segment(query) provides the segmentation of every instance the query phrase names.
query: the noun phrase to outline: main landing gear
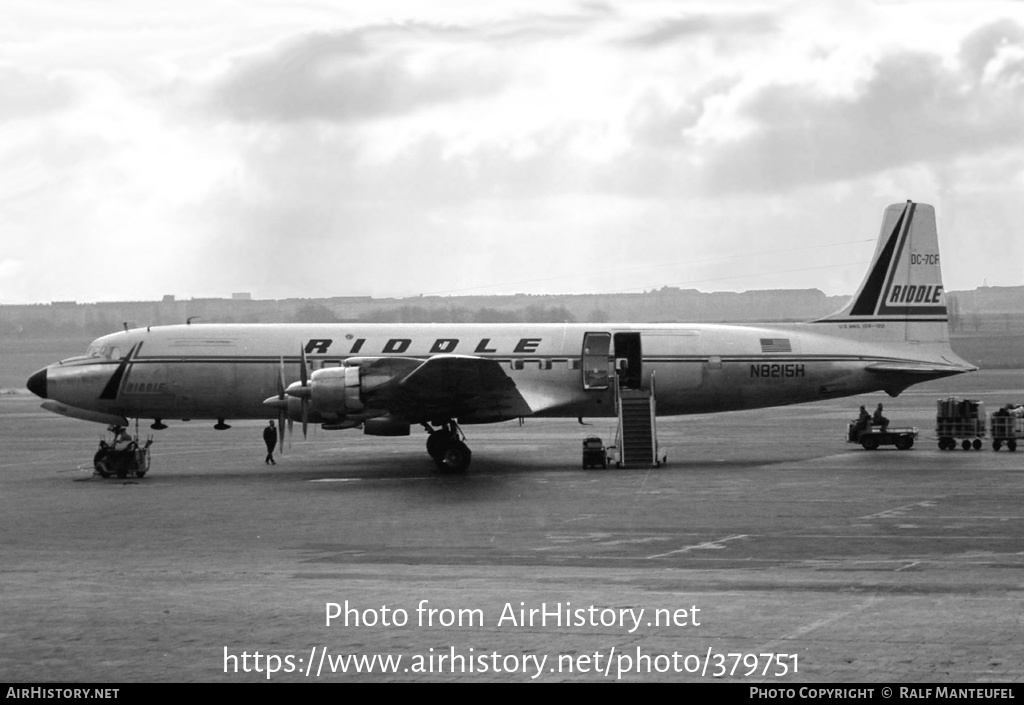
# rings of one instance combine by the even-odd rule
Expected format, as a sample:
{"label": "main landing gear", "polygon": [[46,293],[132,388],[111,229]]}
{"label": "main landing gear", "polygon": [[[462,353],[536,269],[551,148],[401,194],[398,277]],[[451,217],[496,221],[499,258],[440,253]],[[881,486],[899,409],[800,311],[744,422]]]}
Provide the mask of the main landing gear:
{"label": "main landing gear", "polygon": [[435,429],[424,422],[423,427],[429,434],[426,445],[428,454],[432,457],[442,473],[451,474],[465,472],[470,463],[472,454],[467,445],[463,442],[464,436],[454,420],[449,419],[443,422],[440,428]]}

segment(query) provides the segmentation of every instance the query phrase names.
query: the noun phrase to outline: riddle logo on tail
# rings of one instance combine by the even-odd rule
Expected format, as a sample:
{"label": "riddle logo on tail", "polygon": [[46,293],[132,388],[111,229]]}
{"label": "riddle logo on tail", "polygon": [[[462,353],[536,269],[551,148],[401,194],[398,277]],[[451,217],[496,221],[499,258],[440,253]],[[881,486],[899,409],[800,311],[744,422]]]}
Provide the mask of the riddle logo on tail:
{"label": "riddle logo on tail", "polygon": [[834,320],[862,321],[868,319],[897,319],[909,321],[947,322],[947,311],[941,273],[934,208],[928,205],[908,202],[901,205],[891,205],[886,209],[872,267],[850,305],[827,319]]}

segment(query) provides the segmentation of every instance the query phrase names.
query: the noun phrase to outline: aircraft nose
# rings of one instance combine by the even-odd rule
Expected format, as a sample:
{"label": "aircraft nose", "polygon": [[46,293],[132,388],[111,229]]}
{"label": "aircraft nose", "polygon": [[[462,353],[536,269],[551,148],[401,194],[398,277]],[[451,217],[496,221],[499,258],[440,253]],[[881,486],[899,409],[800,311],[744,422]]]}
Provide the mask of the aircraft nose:
{"label": "aircraft nose", "polygon": [[42,398],[47,398],[47,369],[44,368],[31,375],[27,382],[27,388],[34,394]]}

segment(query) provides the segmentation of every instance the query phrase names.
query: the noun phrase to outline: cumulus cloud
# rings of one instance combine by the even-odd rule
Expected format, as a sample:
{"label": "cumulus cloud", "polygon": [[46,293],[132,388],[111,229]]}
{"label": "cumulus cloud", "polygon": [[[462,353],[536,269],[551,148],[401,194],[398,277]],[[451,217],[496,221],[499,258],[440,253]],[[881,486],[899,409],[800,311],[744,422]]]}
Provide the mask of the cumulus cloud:
{"label": "cumulus cloud", "polygon": [[[9,232],[38,240],[58,281],[89,289],[75,274],[100,268],[110,243],[130,243],[137,262],[159,260],[171,278],[107,279],[110,286],[184,295],[253,291],[256,296],[413,293],[508,281],[554,280],[568,272],[583,290],[644,287],[643,267],[677,259],[681,248],[697,258],[748,250],[752,231],[784,248],[796,232],[823,232],[842,242],[876,234],[875,211],[906,196],[935,203],[941,214],[974,213],[983,201],[1001,214],[992,227],[993,243],[1016,218],[1007,205],[1023,183],[1024,23],[945,4],[927,18],[905,4],[854,3],[853,19],[844,3],[761,5],[726,3],[684,14],[672,3],[471,4],[452,12],[361,7],[345,13],[319,5],[262,15],[264,21],[240,23],[235,12],[216,11],[203,26],[179,14],[175,32],[139,33],[130,15],[98,34],[86,26],[68,51],[39,68],[38,49],[8,45],[0,74],[0,121],[26,116],[0,143],[8,167],[0,175]],[[962,250],[957,257],[994,281],[1019,281],[1019,268],[1000,278],[994,270],[1011,265]],[[607,270],[609,253],[636,278],[582,280],[579,272]],[[716,272],[669,272],[656,284],[714,280]],[[834,211],[860,213],[864,209],[872,222],[834,227]],[[835,277],[834,291],[857,284]],[[808,214],[808,197],[824,205]]]}
{"label": "cumulus cloud", "polygon": [[12,120],[36,117],[61,110],[70,106],[74,100],[74,92],[70,84],[65,80],[11,67],[0,67],[0,122]]}
{"label": "cumulus cloud", "polygon": [[[479,60],[478,51],[466,51],[460,29],[413,24],[304,35],[268,53],[240,61],[216,89],[213,104],[239,120],[290,122],[316,119],[343,122],[406,114],[419,108],[500,91],[503,81],[500,70]],[[443,37],[446,42],[437,42],[433,48],[423,46]]]}
{"label": "cumulus cloud", "polygon": [[940,164],[963,155],[984,153],[997,147],[1017,151],[1024,133],[1024,85],[1019,79],[1024,63],[1004,63],[1000,72],[985,71],[1013,38],[1013,47],[1024,48],[1024,33],[1018,25],[1006,24],[977,32],[964,45],[963,64],[950,66],[937,55],[899,51],[880,58],[871,75],[852,95],[826,95],[812,85],[768,85],[753,93],[738,109],[753,129],[741,138],[720,143],[708,151],[707,183],[709,190],[778,191],[803,184],[841,181],[925,161]]}
{"label": "cumulus cloud", "polygon": [[643,48],[657,48],[702,37],[731,36],[768,33],[777,29],[776,19],[771,15],[763,13],[727,15],[699,14],[695,13],[687,16],[656,20],[622,40],[621,44],[626,47]]}
{"label": "cumulus cloud", "polygon": [[997,59],[1003,50],[1015,48],[1019,50],[1024,47],[1024,27],[1007,18],[999,21],[989,23],[973,31],[962,43],[959,55],[960,63],[964,70],[976,78],[981,79],[985,74],[986,69],[993,60]]}

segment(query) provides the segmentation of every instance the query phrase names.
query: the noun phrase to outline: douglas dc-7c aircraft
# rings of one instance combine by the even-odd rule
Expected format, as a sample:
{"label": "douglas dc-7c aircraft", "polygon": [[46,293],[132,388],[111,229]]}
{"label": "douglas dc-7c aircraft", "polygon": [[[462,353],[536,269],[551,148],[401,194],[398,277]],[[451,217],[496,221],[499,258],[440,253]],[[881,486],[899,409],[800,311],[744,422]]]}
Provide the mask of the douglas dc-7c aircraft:
{"label": "douglas dc-7c aircraft", "polygon": [[895,396],[912,384],[977,369],[951,352],[933,207],[910,202],[887,207],[873,261],[860,289],[844,309],[823,319],[792,325],[640,324],[204,324],[138,328],[101,337],[92,343],[86,356],[61,361],[33,374],[26,385],[51,411],[95,422],[125,426],[128,418],[154,418],[153,428],[164,428],[163,419],[217,419],[216,428],[228,428],[224,420],[275,418],[320,424],[327,430],[361,427],[368,435],[405,436],[415,424],[427,429],[427,450],[442,471],[462,472],[472,457],[459,425],[500,422],[525,417],[619,417],[618,447],[623,464],[657,464],[655,417],[777,406],[883,391]]}

